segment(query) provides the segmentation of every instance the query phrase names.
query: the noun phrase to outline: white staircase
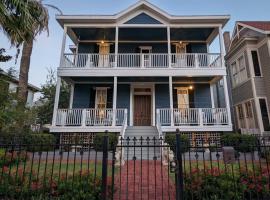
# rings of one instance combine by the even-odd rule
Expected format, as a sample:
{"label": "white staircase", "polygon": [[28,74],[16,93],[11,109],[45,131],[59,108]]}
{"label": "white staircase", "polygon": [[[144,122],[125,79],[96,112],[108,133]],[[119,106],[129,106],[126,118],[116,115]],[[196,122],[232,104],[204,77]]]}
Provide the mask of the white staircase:
{"label": "white staircase", "polygon": [[160,143],[158,131],[156,127],[150,126],[132,126],[127,128],[125,132],[125,137],[122,145],[124,145],[124,156],[125,160],[149,160],[160,159],[160,146],[159,148]]}

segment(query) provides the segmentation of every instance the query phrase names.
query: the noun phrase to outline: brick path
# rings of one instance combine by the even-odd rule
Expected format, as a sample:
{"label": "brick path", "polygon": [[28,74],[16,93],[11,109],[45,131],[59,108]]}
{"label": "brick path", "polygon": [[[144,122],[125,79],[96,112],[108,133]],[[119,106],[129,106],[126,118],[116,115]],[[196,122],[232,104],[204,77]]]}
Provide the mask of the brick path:
{"label": "brick path", "polygon": [[145,160],[138,160],[136,161],[130,161],[126,162],[124,166],[121,167],[121,170],[119,169],[118,175],[115,180],[115,189],[116,191],[114,197],[115,200],[119,199],[120,200],[146,199],[153,200],[163,200],[175,199],[175,191],[174,182],[168,176],[168,166],[161,165],[161,161]]}

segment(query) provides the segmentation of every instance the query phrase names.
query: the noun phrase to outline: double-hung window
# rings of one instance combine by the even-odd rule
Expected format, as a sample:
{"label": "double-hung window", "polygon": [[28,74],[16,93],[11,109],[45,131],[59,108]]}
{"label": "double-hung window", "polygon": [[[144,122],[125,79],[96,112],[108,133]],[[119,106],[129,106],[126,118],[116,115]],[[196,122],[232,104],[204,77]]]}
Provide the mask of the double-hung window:
{"label": "double-hung window", "polygon": [[107,88],[97,88],[96,91],[95,107],[97,109],[106,109],[107,101]]}
{"label": "double-hung window", "polygon": [[244,56],[242,56],[238,58],[237,61],[233,62],[231,65],[231,69],[232,83],[234,87],[245,81],[247,79],[247,75],[245,63]]}

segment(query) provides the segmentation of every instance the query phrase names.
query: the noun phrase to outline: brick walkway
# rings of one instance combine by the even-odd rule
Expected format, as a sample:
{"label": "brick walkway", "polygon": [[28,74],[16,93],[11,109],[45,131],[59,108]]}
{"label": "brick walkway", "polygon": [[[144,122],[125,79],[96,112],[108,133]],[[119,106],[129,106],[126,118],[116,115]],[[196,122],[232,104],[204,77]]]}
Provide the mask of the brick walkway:
{"label": "brick walkway", "polygon": [[119,169],[118,175],[115,180],[115,189],[116,191],[114,197],[115,200],[119,199],[120,200],[146,199],[153,200],[163,200],[175,199],[175,192],[174,181],[168,178],[168,167],[161,164],[161,161],[155,161],[140,160],[136,161],[130,161],[126,162],[124,166],[121,167],[121,170]]}

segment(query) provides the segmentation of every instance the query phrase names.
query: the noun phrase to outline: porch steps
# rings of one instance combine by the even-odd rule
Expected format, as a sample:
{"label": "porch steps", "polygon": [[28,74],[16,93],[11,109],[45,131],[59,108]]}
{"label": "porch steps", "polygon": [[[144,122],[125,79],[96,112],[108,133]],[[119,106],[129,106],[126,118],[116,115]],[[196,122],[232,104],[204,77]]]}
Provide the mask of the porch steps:
{"label": "porch steps", "polygon": [[[150,126],[130,126],[132,127],[127,127],[125,134],[125,142],[124,141],[123,145],[127,145],[129,147],[124,147],[124,151],[125,159],[128,160],[132,160],[136,157],[136,160],[148,160],[160,159],[160,148],[158,147],[153,147],[155,146],[159,146],[160,143],[157,130],[156,127]],[[129,141],[130,142],[126,141],[129,137]]]}

